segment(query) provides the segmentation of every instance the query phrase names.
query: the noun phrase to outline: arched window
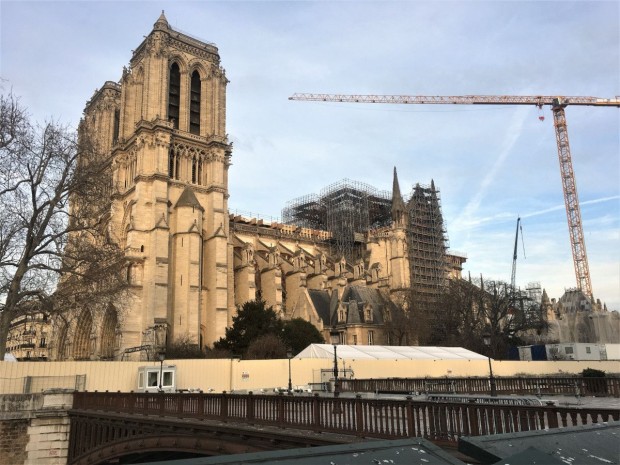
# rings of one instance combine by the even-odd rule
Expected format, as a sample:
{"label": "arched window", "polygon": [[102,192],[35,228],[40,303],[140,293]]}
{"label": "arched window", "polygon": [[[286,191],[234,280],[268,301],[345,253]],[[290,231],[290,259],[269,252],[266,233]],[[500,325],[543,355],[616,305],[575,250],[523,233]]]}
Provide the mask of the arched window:
{"label": "arched window", "polygon": [[195,184],[197,183],[197,162],[196,157],[193,157],[192,160],[192,183]]}
{"label": "arched window", "polygon": [[171,147],[169,151],[169,170],[168,168],[169,173],[169,177],[172,178],[174,177],[175,157],[175,154],[173,148]]}
{"label": "arched window", "polygon": [[180,93],[180,70],[177,63],[173,63],[170,68],[169,77],[169,85],[168,108],[168,119],[173,122],[173,127],[178,130],[179,124],[179,115]]}
{"label": "arched window", "polygon": [[201,89],[201,80],[198,71],[193,71],[191,78],[190,109],[190,126],[189,124],[190,133],[198,135],[200,134],[200,111]]}
{"label": "arched window", "polygon": [[113,145],[117,143],[118,141],[120,126],[120,111],[121,110],[117,109],[114,111],[113,128],[113,132],[112,143]]}

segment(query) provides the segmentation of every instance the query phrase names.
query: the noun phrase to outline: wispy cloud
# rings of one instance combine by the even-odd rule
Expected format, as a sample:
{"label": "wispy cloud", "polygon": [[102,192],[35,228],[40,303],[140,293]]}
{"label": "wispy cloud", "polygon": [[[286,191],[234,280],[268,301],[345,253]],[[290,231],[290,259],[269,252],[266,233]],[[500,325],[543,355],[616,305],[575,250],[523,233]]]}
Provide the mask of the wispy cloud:
{"label": "wispy cloud", "polygon": [[477,191],[465,207],[463,211],[454,221],[453,227],[462,230],[480,224],[481,219],[476,218],[476,214],[484,197],[495,179],[497,179],[497,174],[508,157],[512,153],[513,149],[523,130],[524,123],[530,113],[530,109],[525,107],[519,107],[513,114],[512,119],[508,127],[505,138],[498,156],[490,170],[485,175],[480,183]]}

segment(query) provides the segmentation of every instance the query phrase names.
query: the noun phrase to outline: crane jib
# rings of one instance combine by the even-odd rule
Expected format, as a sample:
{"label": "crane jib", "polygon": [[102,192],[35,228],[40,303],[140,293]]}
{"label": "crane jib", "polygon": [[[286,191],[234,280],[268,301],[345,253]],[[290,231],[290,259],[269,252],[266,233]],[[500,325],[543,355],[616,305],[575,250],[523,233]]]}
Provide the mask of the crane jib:
{"label": "crane jib", "polygon": [[289,100],[355,103],[418,104],[461,104],[484,105],[534,105],[538,106],[549,105],[558,105],[605,106],[620,107],[620,98],[609,98],[574,96],[497,96],[477,95],[455,96],[420,96],[398,95],[367,95],[345,94],[328,94],[294,93]]}

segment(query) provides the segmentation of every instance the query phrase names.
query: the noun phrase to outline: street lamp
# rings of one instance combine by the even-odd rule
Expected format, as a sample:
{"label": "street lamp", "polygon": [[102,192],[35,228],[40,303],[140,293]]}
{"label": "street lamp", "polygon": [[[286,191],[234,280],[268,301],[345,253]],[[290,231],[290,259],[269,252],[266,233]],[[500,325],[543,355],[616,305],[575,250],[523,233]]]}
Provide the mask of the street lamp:
{"label": "street lamp", "polygon": [[487,332],[483,334],[483,341],[485,345],[488,349],[488,357],[489,369],[490,377],[489,375],[490,389],[490,394],[493,398],[497,396],[495,379],[493,374],[490,354],[491,350],[490,345],[491,347],[491,334]]}
{"label": "street lamp", "polygon": [[165,350],[164,352],[163,350],[158,352],[158,358],[160,362],[159,382],[159,392],[163,392],[162,387],[163,366],[163,363],[165,359]]}
{"label": "street lamp", "polygon": [[340,334],[338,330],[334,327],[330,332],[330,339],[334,349],[334,365],[333,369],[334,379],[334,397],[338,397],[339,393],[338,371],[337,354],[337,346],[340,342]]}
{"label": "street lamp", "polygon": [[291,363],[292,353],[291,349],[287,349],[288,367],[288,391],[291,396],[293,392],[292,389],[291,368]]}

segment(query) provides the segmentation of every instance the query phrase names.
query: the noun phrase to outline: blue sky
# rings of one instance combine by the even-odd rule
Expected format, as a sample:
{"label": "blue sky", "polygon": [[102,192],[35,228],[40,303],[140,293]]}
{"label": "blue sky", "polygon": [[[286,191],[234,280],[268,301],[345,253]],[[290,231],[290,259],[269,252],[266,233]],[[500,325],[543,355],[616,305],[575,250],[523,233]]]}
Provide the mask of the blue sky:
{"label": "blue sky", "polygon": [[[409,192],[415,183],[429,184],[432,178],[440,191],[451,248],[468,254],[465,273],[510,281],[516,217],[522,217],[525,251],[519,246],[517,285],[537,281],[556,299],[575,282],[552,117],[547,107],[543,123],[534,107],[414,106],[293,102],[286,99],[295,92],[432,95],[580,95],[610,98],[620,94],[620,1],[565,1],[274,1],[76,2],[3,0],[0,4],[0,75],[4,92],[11,87],[36,120],[54,119],[76,126],[85,103],[105,80],[119,80],[122,70],[163,9],[172,27],[217,45],[230,82],[228,86],[227,129],[234,146],[230,178],[230,209],[278,218],[286,202],[348,177],[388,191],[391,187],[393,166],[397,167],[403,194]],[[620,110],[613,108],[568,107],[566,111],[570,143],[581,208],[594,295],[620,311]]]}

